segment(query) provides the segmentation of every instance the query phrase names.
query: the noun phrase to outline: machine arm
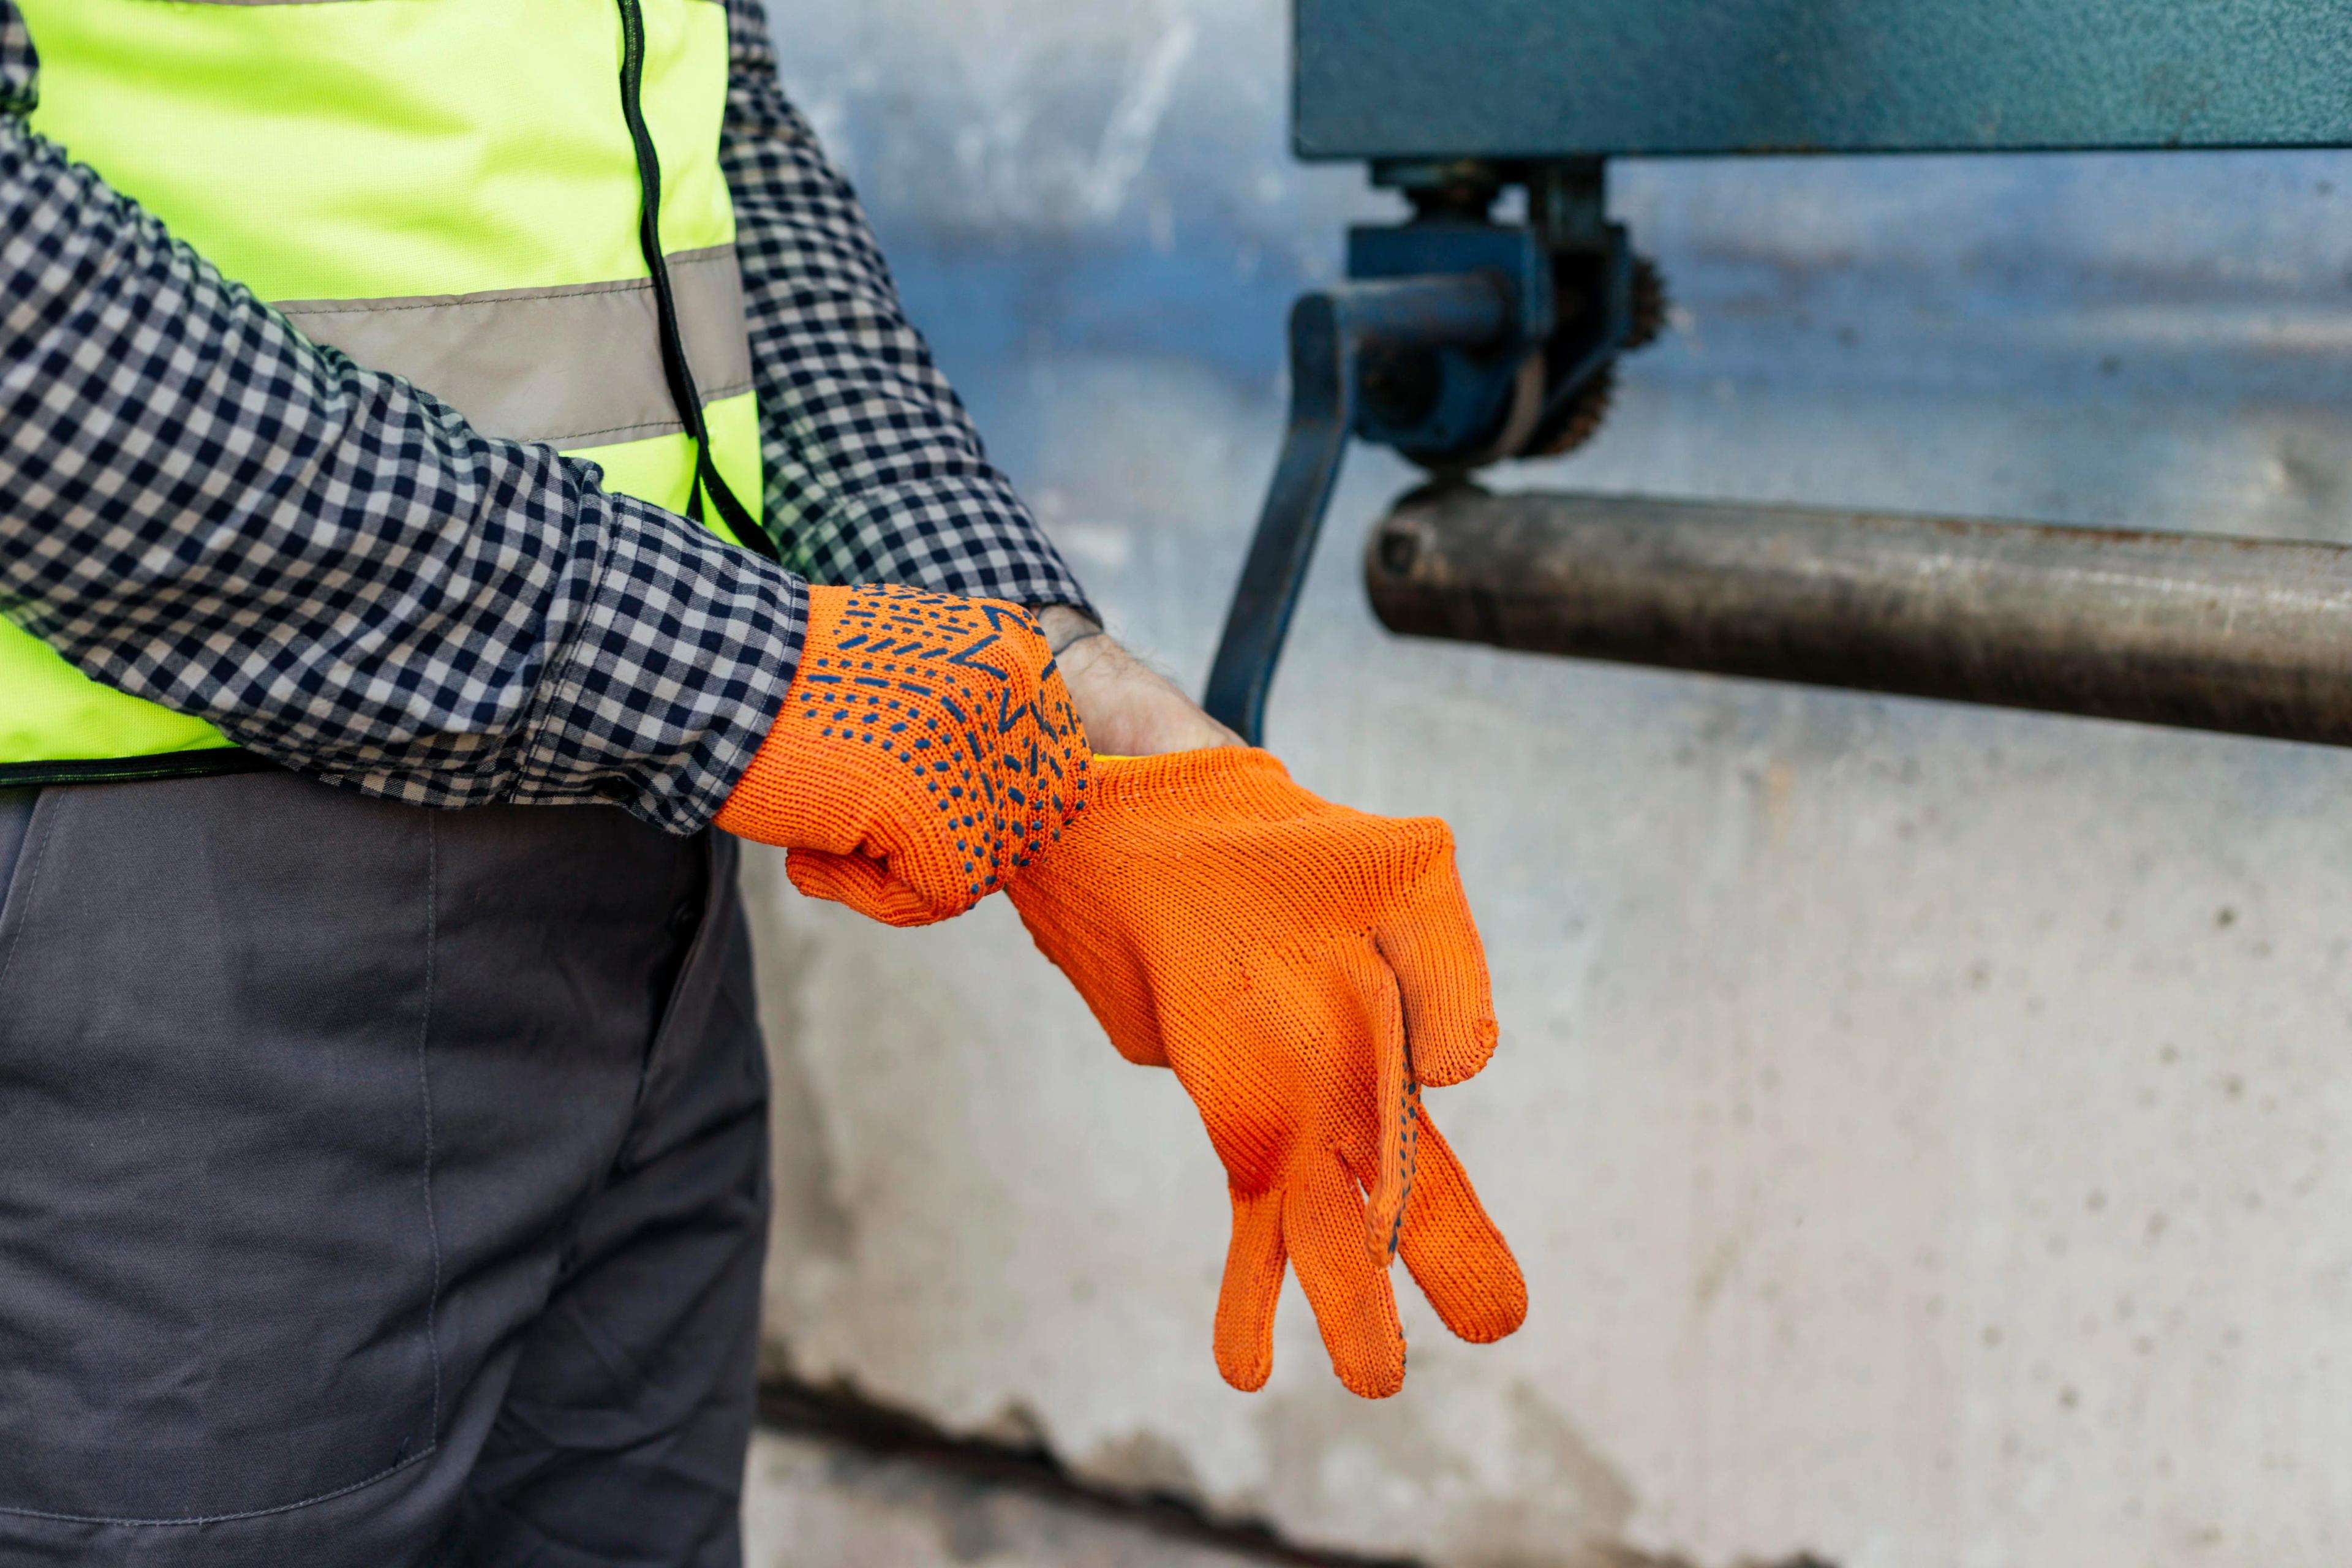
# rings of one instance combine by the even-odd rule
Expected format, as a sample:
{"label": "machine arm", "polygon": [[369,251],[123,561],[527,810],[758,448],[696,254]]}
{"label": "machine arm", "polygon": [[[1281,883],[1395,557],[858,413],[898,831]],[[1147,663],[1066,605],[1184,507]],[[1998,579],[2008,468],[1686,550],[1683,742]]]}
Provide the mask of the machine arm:
{"label": "machine arm", "polygon": [[1496,274],[1466,273],[1351,282],[1304,296],[1294,306],[1288,324],[1292,406],[1285,438],[1210,676],[1204,708],[1255,745],[1260,742],[1268,689],[1359,411],[1359,391],[1367,354],[1493,346],[1509,333],[1514,304],[1510,284]]}

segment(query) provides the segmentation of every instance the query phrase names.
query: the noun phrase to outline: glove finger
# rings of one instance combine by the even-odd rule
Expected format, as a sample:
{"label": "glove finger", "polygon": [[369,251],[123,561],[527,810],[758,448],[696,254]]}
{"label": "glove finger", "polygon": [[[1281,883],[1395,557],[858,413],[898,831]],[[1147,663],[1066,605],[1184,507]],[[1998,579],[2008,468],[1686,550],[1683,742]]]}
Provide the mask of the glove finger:
{"label": "glove finger", "polygon": [[1384,1268],[1397,1254],[1401,1224],[1412,1194],[1419,1094],[1396,978],[1376,955],[1367,951],[1352,968],[1362,1015],[1360,1026],[1369,1034],[1372,1056],[1372,1102],[1376,1139],[1370,1170],[1357,1172],[1366,1189],[1365,1225],[1367,1240],[1376,1267]]}
{"label": "glove finger", "polygon": [[1450,849],[1422,879],[1402,905],[1373,930],[1375,944],[1396,975],[1415,1076],[1425,1086],[1444,1086],[1460,1082],[1480,1070],[1493,1055],[1498,1034],[1485,953]]}
{"label": "glove finger", "polygon": [[1402,1226],[1400,1251],[1409,1269],[1443,1321],[1458,1337],[1473,1342],[1491,1342],[1510,1334],[1523,1323],[1528,1309],[1524,1277],[1507,1244],[1481,1205],[1463,1168],[1433,1123],[1423,1114],[1420,1126],[1418,1169],[1412,1203]]}
{"label": "glove finger", "polygon": [[1215,1315],[1213,1352],[1221,1373],[1234,1388],[1251,1393],[1265,1385],[1272,1368],[1274,1323],[1285,1267],[1281,1192],[1278,1186],[1252,1197],[1229,1187],[1234,1214],[1231,1239]]}
{"label": "glove finger", "polygon": [[942,908],[892,874],[886,863],[862,854],[837,854],[794,847],[787,856],[787,876],[795,888],[809,896],[838,902],[882,923],[901,928],[930,924],[962,912],[965,906]]}
{"label": "glove finger", "polygon": [[1335,1373],[1349,1391],[1364,1398],[1390,1397],[1401,1388],[1405,1372],[1405,1345],[1387,1273],[1365,1246],[1363,1210],[1357,1184],[1334,1153],[1318,1150],[1307,1152],[1284,1192],[1283,1233],[1285,1244],[1314,1313]]}

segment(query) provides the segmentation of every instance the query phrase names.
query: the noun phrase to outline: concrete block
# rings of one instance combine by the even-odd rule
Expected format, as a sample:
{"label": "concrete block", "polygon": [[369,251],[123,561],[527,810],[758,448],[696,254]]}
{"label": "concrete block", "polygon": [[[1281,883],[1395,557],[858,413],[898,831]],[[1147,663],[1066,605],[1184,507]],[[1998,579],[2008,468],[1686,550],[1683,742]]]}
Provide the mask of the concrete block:
{"label": "concrete block", "polygon": [[748,1568],[1244,1568],[1245,1559],[1176,1541],[1102,1515],[1074,1511],[1035,1497],[956,1477],[916,1463],[879,1458],[801,1437],[762,1433],[755,1441],[747,1473],[745,1558]]}

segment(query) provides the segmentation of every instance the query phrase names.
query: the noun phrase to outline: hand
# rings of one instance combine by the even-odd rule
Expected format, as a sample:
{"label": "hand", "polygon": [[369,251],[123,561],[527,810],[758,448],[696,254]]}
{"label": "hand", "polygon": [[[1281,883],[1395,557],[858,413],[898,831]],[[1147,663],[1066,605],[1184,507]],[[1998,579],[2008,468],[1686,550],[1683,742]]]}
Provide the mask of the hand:
{"label": "hand", "polygon": [[723,830],[790,849],[786,870],[794,886],[895,926],[927,924],[966,910],[1057,836],[1086,798],[1090,752],[1085,731],[1035,619],[1021,606],[898,587],[810,587],[807,643],[772,730],[715,820]]}
{"label": "hand", "polygon": [[1139,660],[1084,615],[1067,606],[1051,606],[1039,613],[1039,623],[1055,650],[1074,702],[1096,752],[1116,756],[1139,757],[1194,749],[1243,745],[1241,738],[1205,713],[1177,687]]}
{"label": "hand", "polygon": [[1483,1342],[1511,1333],[1525,1317],[1525,1287],[1515,1260],[1421,1105],[1421,1085],[1457,1083],[1484,1067],[1497,1038],[1485,962],[1441,821],[1378,818],[1326,803],[1294,784],[1278,761],[1256,749],[1215,749],[1140,759],[1097,757],[1087,812],[1009,882],[1009,894],[1039,947],[1072,979],[1121,1053],[1139,1064],[1171,1066],[1196,1103],[1227,1173],[1234,1224],[1216,1317],[1215,1356],[1225,1379],[1242,1390],[1261,1387],[1271,1372],[1273,1321],[1286,1262],[1296,1265],[1338,1376],[1368,1398],[1393,1394],[1403,1382],[1404,1348],[1387,1272],[1399,1250],[1442,1319],[1457,1336]]}

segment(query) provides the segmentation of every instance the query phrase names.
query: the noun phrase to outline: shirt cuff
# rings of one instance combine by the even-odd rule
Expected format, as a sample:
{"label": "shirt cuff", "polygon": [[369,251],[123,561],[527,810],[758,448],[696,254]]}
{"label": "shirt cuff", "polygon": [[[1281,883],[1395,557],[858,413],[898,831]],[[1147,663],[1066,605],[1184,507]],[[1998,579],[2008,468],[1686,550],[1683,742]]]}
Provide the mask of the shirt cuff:
{"label": "shirt cuff", "polygon": [[719,812],[772,725],[797,665],[808,622],[804,583],[786,571],[661,508],[614,494],[610,516],[578,623],[566,630],[515,792],[516,800],[604,797],[672,833],[698,831]]}

